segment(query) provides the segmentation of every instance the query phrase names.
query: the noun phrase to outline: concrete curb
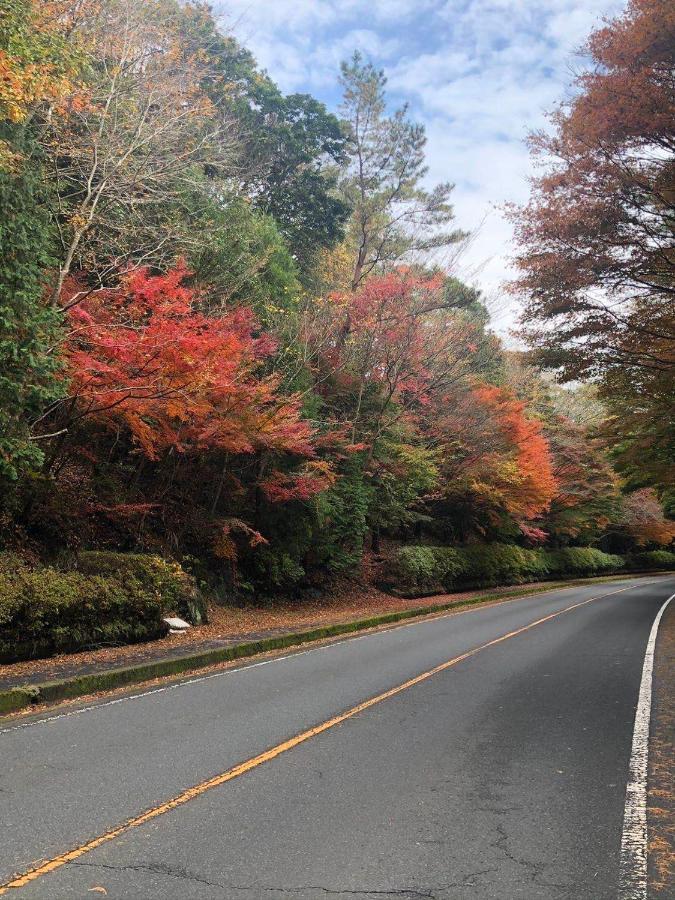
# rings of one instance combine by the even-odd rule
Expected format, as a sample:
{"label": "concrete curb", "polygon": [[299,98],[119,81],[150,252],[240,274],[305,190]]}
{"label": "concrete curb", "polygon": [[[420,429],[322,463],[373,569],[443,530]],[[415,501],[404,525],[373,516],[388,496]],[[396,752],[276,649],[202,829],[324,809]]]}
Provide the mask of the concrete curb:
{"label": "concrete curb", "polygon": [[19,687],[4,691],[0,691],[0,715],[18,711],[34,703],[39,702],[39,688],[31,686],[29,687]]}
{"label": "concrete curb", "polygon": [[380,615],[262,639],[175,657],[41,683],[24,685],[0,691],[0,715],[16,712],[34,705],[59,701],[144,682],[160,677],[186,673],[220,663],[254,656],[265,652],[297,646],[331,637],[357,632],[380,626],[498,600],[523,598],[555,590],[562,587],[616,579],[616,575],[607,578],[570,580],[553,583],[543,588],[523,592],[522,587],[501,593],[451,601],[446,603],[408,609]]}

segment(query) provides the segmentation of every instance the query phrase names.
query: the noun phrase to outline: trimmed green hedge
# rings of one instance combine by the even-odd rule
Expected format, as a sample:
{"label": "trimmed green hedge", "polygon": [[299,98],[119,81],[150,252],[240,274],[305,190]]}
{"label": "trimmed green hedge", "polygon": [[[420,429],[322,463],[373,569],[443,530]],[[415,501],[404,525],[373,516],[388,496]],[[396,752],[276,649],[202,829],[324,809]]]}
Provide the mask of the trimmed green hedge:
{"label": "trimmed green hedge", "polygon": [[178,564],[153,555],[90,551],[78,554],[76,571],[61,571],[51,567],[32,568],[17,555],[0,552],[0,661],[7,662],[103,646],[126,644],[157,638],[169,631],[163,617],[169,613],[177,613],[193,623],[206,622],[206,607],[193,579]]}
{"label": "trimmed green hedge", "polygon": [[463,548],[416,546],[402,547],[396,552],[386,578],[386,586],[398,593],[407,594],[423,594],[467,588],[526,583],[552,578],[609,574],[623,569],[626,563],[623,557],[603,552],[594,548],[569,548],[555,551],[540,549],[534,550],[498,543],[489,545],[474,545]]}
{"label": "trimmed green hedge", "polygon": [[467,567],[467,562],[461,551],[446,547],[416,546],[405,546],[398,550],[393,561],[393,566],[389,573],[393,587],[400,587],[404,590],[425,593],[440,592],[463,576]]}
{"label": "trimmed green hedge", "polygon": [[196,586],[194,579],[183,570],[179,563],[166,560],[158,555],[124,553],[101,551],[83,551],[78,554],[76,566],[79,571],[86,574],[112,577],[124,585],[137,585],[154,596],[165,613],[177,613],[194,625],[207,622],[207,610],[205,601]]}
{"label": "trimmed green hedge", "polygon": [[549,573],[546,556],[542,550],[529,550],[517,546],[494,543],[490,545],[475,545],[465,548],[461,551],[466,561],[466,565],[461,580],[452,586],[491,586],[503,584],[516,584],[545,579]]}
{"label": "trimmed green hedge", "polygon": [[675,570],[675,552],[664,550],[641,551],[627,557],[627,563],[631,569],[640,570]]}
{"label": "trimmed green hedge", "polygon": [[115,579],[89,575],[78,572],[63,572],[50,568],[32,570],[19,566],[12,572],[0,571],[0,661],[7,662],[104,645],[123,644],[152,639],[167,634],[168,628],[162,619],[163,608],[156,595],[145,590],[135,580],[123,585]]}
{"label": "trimmed green hedge", "polygon": [[567,548],[556,551],[547,551],[550,574],[554,576],[573,576],[577,575],[586,576],[606,574],[621,570],[627,565],[624,557],[613,554],[608,554],[594,548]]}

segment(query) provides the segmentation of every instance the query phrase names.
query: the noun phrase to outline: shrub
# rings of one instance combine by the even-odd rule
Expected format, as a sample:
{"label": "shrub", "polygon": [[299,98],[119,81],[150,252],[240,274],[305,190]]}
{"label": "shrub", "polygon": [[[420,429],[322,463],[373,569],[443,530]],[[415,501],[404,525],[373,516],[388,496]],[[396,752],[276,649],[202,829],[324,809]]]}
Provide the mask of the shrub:
{"label": "shrub", "polygon": [[572,547],[554,551],[547,551],[547,556],[550,573],[554,576],[577,575],[589,575],[612,572],[625,567],[625,561],[623,557],[613,554],[609,554],[595,548],[583,547]]}
{"label": "shrub", "polygon": [[473,545],[462,550],[466,561],[463,582],[475,586],[490,586],[502,584],[514,584],[537,580],[548,576],[548,565],[542,551],[529,550],[513,545],[495,543],[486,545]]}
{"label": "shrub", "polygon": [[0,554],[0,575],[12,575],[28,568],[27,562],[20,555],[7,551],[2,551]]}
{"label": "shrub", "polygon": [[385,581],[393,587],[403,592],[432,593],[452,589],[463,571],[465,564],[460,551],[448,547],[407,546],[398,549],[386,574]]}
{"label": "shrub", "polygon": [[631,555],[628,560],[628,564],[632,569],[663,570],[675,570],[675,553],[667,550],[654,550],[650,551],[644,551]]}
{"label": "shrub", "polygon": [[79,553],[77,559],[77,569],[81,572],[92,575],[100,575],[114,578],[124,585],[135,585],[154,596],[161,609],[166,613],[176,612],[192,624],[200,624],[207,621],[207,611],[205,602],[197,587],[194,579],[175,561],[168,561],[158,555],[122,553],[102,551],[85,551]]}
{"label": "shrub", "polygon": [[292,555],[277,548],[261,547],[256,549],[257,553],[253,555],[250,567],[253,580],[262,590],[270,593],[287,592],[294,589],[303,582],[306,574],[304,568],[294,559]]}
{"label": "shrub", "polygon": [[550,566],[546,551],[542,549],[535,550],[524,550],[525,555],[523,567],[523,574],[526,581],[537,581],[544,580],[550,576]]}
{"label": "shrub", "polygon": [[34,570],[18,567],[12,573],[0,572],[0,660],[6,662],[105,645],[129,643],[156,638],[166,633],[168,629],[162,618],[163,608],[156,595],[143,589],[135,579],[129,579],[124,585],[115,579],[75,572],[62,572],[49,568]]}
{"label": "shrub", "polygon": [[550,577],[583,576],[617,571],[626,564],[622,557],[605,553],[594,548],[569,548],[557,551],[527,549],[512,545],[496,543],[458,548],[423,546],[405,546],[397,550],[382,580],[385,586],[403,595],[437,593],[458,588],[483,587],[540,581]]}

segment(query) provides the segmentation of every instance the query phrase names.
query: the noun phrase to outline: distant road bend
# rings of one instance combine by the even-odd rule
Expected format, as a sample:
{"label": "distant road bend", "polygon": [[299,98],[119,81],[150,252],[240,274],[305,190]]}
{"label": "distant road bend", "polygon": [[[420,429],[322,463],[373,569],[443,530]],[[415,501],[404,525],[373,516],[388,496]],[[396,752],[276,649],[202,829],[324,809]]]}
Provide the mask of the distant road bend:
{"label": "distant road bend", "polygon": [[369,898],[610,900],[645,898],[643,773],[649,722],[650,662],[657,618],[675,589],[675,576],[657,576],[558,589],[528,598],[424,620],[118,698],[0,724],[0,895],[27,899],[156,898],[164,900]]}

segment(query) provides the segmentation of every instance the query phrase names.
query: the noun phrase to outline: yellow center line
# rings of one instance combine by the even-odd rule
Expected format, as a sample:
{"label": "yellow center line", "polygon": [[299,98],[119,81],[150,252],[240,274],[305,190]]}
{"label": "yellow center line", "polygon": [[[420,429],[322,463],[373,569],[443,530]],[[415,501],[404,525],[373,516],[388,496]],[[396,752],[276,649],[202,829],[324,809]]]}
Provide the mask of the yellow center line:
{"label": "yellow center line", "polygon": [[416,676],[399,685],[368,699],[329,719],[284,741],[212,778],[194,785],[173,798],[153,807],[83,844],[44,862],[21,874],[16,875],[0,886],[0,895],[25,886],[115,839],[131,829],[142,825],[248,772],[368,709],[430,678],[487,649],[595,600],[632,589],[632,586],[584,600],[541,618],[467,651]]}

